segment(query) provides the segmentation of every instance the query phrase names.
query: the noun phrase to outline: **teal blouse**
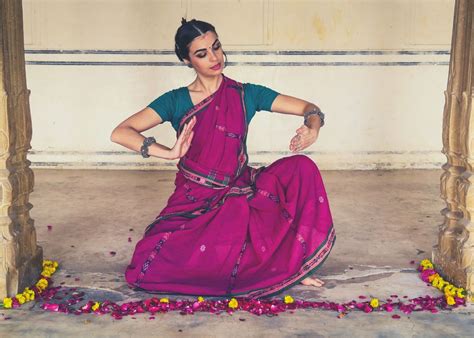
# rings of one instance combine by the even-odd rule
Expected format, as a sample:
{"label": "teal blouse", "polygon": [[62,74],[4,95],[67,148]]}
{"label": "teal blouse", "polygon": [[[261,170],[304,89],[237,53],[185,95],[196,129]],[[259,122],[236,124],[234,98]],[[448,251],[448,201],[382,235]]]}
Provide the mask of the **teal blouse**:
{"label": "teal blouse", "polygon": [[[188,109],[194,107],[187,87],[181,87],[169,91],[163,94],[151,102],[148,106],[154,110],[161,118],[163,122],[167,121],[171,123],[174,129],[178,131],[179,122]],[[247,119],[247,123],[249,123],[257,111],[263,110],[267,111],[271,111],[271,107],[274,100],[279,94],[278,92],[264,86],[250,83],[243,83],[244,93],[244,98],[246,109]]]}

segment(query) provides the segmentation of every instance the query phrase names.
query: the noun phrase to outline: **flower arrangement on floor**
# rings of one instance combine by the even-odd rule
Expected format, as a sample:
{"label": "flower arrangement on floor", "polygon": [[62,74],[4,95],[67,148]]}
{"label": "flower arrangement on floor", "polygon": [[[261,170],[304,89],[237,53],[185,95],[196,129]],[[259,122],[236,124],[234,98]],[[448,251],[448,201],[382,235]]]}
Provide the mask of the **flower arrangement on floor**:
{"label": "flower arrangement on floor", "polygon": [[[440,309],[448,310],[465,304],[465,289],[456,287],[445,281],[435,270],[431,262],[426,259],[420,262],[418,270],[421,274],[421,279],[442,291],[445,295],[438,297],[426,296],[403,300],[396,295],[392,295],[384,301],[359,295],[359,301],[353,300],[346,303],[325,302],[296,300],[287,294],[283,299],[274,299],[270,300],[258,299],[235,298],[220,300],[206,300],[202,297],[198,297],[197,300],[170,300],[166,298],[151,298],[143,300],[118,304],[108,300],[101,302],[89,300],[83,305],[77,308],[73,306],[83,301],[86,293],[78,291],[74,288],[66,288],[65,297],[60,294],[62,286],[52,287],[51,275],[55,272],[58,266],[57,262],[48,260],[44,261],[40,280],[34,286],[11,298],[6,297],[3,301],[3,308],[17,308],[26,302],[37,299],[42,301],[41,308],[48,311],[67,313],[78,315],[86,313],[103,314],[109,314],[116,319],[131,315],[133,320],[137,318],[132,316],[139,313],[150,313],[149,319],[155,319],[154,314],[172,311],[179,311],[182,315],[198,312],[208,312],[218,314],[225,312],[231,314],[236,311],[245,311],[257,315],[275,316],[279,313],[299,309],[314,308],[338,312],[338,318],[342,318],[351,311],[376,312],[391,312],[397,309],[406,314],[416,311],[428,311],[435,313]],[[391,318],[400,319],[400,315],[394,314]]]}
{"label": "flower arrangement on floor", "polygon": [[418,271],[421,272],[421,279],[425,282],[430,283],[432,286],[437,288],[444,293],[447,304],[451,306],[460,303],[464,303],[465,295],[465,290],[462,288],[457,288],[452,284],[444,280],[435,270],[433,265],[431,261],[427,259],[423,259],[419,264]]}
{"label": "flower arrangement on floor", "polygon": [[48,260],[43,260],[42,266],[43,266],[39,281],[32,287],[30,288],[27,287],[22,293],[18,293],[15,297],[10,298],[8,297],[4,298],[3,303],[3,308],[16,308],[25,303],[26,302],[34,300],[44,292],[48,287],[51,281],[51,277],[54,273],[58,267],[58,263],[54,261]]}

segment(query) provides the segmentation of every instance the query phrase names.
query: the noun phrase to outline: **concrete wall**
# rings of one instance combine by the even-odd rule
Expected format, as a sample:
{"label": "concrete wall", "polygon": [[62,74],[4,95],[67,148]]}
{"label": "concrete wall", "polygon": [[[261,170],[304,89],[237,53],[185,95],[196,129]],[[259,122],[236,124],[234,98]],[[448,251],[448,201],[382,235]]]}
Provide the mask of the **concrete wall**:
{"label": "concrete wall", "polygon": [[[238,81],[262,84],[281,92],[311,101],[322,107],[327,117],[319,139],[307,152],[322,169],[421,168],[438,168],[444,161],[441,149],[442,114],[447,80],[454,0],[315,0],[311,1],[269,0],[232,0],[212,1],[190,0],[24,0],[25,41],[28,83],[33,124],[32,150],[29,157],[33,167],[96,168],[175,168],[176,161],[145,158],[109,141],[110,133],[117,124],[146,105],[167,90],[188,84],[194,80],[194,71],[181,65],[172,51],[174,35],[182,16],[209,21],[215,25],[231,63],[224,73]],[[294,132],[302,122],[302,118],[261,111],[257,114],[250,125],[248,147],[251,164],[267,163],[288,154],[288,144]],[[168,122],[144,133],[169,146],[174,145],[174,131]]]}

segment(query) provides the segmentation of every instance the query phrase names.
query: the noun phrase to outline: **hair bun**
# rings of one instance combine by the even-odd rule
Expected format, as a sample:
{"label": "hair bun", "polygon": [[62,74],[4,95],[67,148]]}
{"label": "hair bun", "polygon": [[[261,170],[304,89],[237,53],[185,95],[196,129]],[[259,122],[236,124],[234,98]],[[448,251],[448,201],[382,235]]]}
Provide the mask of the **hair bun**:
{"label": "hair bun", "polygon": [[181,25],[183,25],[187,23],[187,22],[185,18],[183,17],[182,16]]}

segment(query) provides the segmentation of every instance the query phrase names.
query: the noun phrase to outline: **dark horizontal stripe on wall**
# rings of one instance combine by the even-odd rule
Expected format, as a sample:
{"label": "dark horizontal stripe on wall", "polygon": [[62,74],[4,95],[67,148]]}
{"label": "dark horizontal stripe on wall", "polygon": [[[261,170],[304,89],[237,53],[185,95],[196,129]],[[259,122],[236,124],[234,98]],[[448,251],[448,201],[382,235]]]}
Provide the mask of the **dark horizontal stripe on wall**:
{"label": "dark horizontal stripe on wall", "polygon": [[[320,51],[314,50],[309,51],[301,50],[289,50],[267,51],[258,50],[250,51],[242,50],[244,51],[229,51],[225,54],[232,55],[450,55],[450,50],[324,50]],[[122,55],[173,55],[176,53],[172,50],[56,50],[50,49],[40,50],[29,49],[25,50],[25,54],[99,54]]]}
{"label": "dark horizontal stripe on wall", "polygon": [[[229,62],[228,66],[256,66],[289,67],[304,66],[308,67],[321,66],[445,66],[450,64],[446,61],[407,61],[405,62]],[[26,65],[43,65],[66,66],[167,66],[165,67],[175,66],[186,67],[185,65],[179,62],[149,62],[115,61],[26,61]]]}

